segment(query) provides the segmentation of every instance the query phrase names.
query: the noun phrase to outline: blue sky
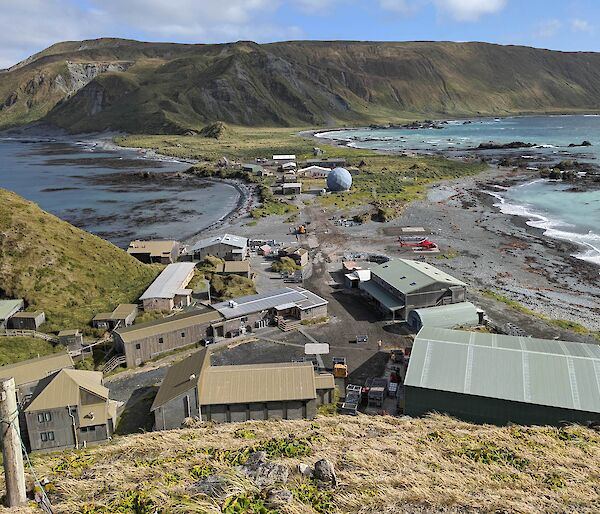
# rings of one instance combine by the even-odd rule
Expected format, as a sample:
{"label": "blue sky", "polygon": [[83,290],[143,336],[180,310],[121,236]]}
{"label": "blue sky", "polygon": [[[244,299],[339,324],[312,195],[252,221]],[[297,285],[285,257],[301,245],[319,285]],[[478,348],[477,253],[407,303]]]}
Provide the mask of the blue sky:
{"label": "blue sky", "polygon": [[600,51],[600,0],[217,0],[0,0],[0,68],[9,66],[58,41],[114,36],[145,40],[202,43],[226,42],[247,39],[263,42],[297,39],[335,39],[392,41],[421,40],[483,41],[505,44],[517,44],[570,51],[585,50]]}

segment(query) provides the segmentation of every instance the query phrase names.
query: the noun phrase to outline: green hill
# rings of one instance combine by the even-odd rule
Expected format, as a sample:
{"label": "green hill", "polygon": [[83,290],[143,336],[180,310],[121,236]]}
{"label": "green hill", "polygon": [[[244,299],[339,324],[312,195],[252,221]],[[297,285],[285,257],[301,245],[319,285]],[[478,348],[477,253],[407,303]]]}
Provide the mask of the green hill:
{"label": "green hill", "polygon": [[287,42],[261,45],[249,42],[214,45],[152,44],[114,38],[57,44],[0,74],[0,128],[43,120],[75,132],[109,129],[150,133],[182,133],[218,120],[238,125],[257,126],[292,126],[354,124],[415,118],[528,113],[586,112],[600,111],[600,53],[569,53],[524,47],[474,43],[427,42],[384,43],[370,42]]}
{"label": "green hill", "polygon": [[160,267],[142,264],[122,250],[103,240],[79,229],[42,210],[36,205],[7,190],[0,189],[0,297],[23,298],[31,309],[43,309],[46,313],[49,322],[42,328],[48,331],[64,328],[84,328],[96,313],[110,311],[119,303],[132,303],[158,274]]}
{"label": "green hill", "polygon": [[[93,514],[138,513],[185,514],[190,513],[271,514],[396,513],[425,514],[528,513],[597,513],[600,509],[598,490],[598,464],[600,457],[600,437],[594,430],[575,426],[565,428],[474,425],[439,416],[418,419],[360,415],[356,416],[321,416],[313,421],[264,421],[224,424],[200,424],[191,428],[117,437],[111,443],[81,450],[32,455],[37,477],[49,479],[49,497],[56,512]],[[256,486],[237,469],[254,450],[265,451],[269,459],[289,469],[288,483]],[[310,466],[323,457],[334,463],[338,483],[336,488],[322,487],[297,471],[299,463]],[[283,488],[292,493],[292,497],[278,507],[269,504],[269,491]],[[212,475],[212,494],[206,495],[194,483]],[[34,506],[11,510],[0,507],[0,511],[21,514],[40,512]]]}

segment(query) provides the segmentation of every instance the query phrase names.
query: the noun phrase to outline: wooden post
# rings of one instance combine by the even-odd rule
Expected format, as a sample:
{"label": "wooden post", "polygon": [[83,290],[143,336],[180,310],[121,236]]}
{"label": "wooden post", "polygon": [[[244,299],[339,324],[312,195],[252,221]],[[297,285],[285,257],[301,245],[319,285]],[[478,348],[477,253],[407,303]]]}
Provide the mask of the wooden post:
{"label": "wooden post", "polygon": [[23,453],[21,441],[14,378],[0,378],[0,408],[2,452],[6,486],[7,507],[13,507],[23,505],[26,501],[26,489],[24,472]]}

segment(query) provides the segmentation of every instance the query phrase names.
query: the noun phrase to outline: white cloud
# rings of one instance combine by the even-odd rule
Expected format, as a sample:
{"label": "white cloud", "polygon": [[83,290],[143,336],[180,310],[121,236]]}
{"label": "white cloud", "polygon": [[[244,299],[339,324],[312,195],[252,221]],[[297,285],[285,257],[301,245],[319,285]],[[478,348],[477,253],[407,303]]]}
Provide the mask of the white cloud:
{"label": "white cloud", "polygon": [[407,15],[413,14],[427,4],[431,4],[437,9],[439,13],[450,17],[457,21],[466,22],[476,21],[484,15],[499,13],[507,5],[507,0],[379,0],[379,4],[382,9]]}
{"label": "white cloud", "polygon": [[329,12],[335,5],[335,4],[340,3],[340,0],[293,0],[293,3],[303,12],[307,14],[321,14]]}
{"label": "white cloud", "polygon": [[594,33],[594,27],[586,20],[578,18],[571,19],[571,29],[577,32]]}
{"label": "white cloud", "polygon": [[536,36],[540,38],[550,38],[556,35],[562,27],[561,21],[557,19],[549,19],[551,20],[546,20],[539,23],[536,32]]}
{"label": "white cloud", "polygon": [[282,5],[282,0],[87,0],[83,8],[77,0],[1,0],[4,13],[0,17],[0,68],[8,66],[58,41],[88,39],[106,36],[125,37],[155,40],[204,43],[249,39],[259,41],[299,38],[303,31],[291,24],[278,24],[273,21],[273,14]]}
{"label": "white cloud", "polygon": [[507,5],[507,0],[436,0],[437,7],[447,13],[458,21],[477,21],[482,15],[495,14],[501,11]]}

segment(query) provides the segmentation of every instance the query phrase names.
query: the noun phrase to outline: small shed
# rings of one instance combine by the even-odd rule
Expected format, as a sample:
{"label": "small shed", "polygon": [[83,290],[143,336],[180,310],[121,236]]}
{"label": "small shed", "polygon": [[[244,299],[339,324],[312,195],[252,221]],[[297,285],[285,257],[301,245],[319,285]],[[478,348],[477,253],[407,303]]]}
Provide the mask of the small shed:
{"label": "small shed", "polygon": [[302,184],[298,182],[294,183],[286,183],[282,184],[281,189],[282,194],[286,195],[287,194],[301,194],[302,188]]}
{"label": "small shed", "polygon": [[77,329],[71,330],[61,330],[58,334],[59,343],[70,347],[80,347],[83,343],[83,336],[81,332]]}
{"label": "small shed", "polygon": [[346,288],[358,288],[360,283],[367,281],[371,279],[371,271],[363,269],[356,269],[352,272],[344,275],[345,283]]}
{"label": "small shed", "polygon": [[273,250],[271,246],[267,244],[260,246],[258,250],[258,254],[264,256],[270,256]]}
{"label": "small shed", "polygon": [[477,326],[483,322],[483,312],[478,310],[476,306],[469,302],[461,302],[459,303],[439,306],[426,308],[414,309],[409,312],[407,322],[410,328],[417,332],[424,327],[451,328],[462,326]]}
{"label": "small shed", "polygon": [[39,310],[34,312],[18,312],[9,319],[8,324],[9,328],[21,330],[37,330],[46,320],[45,313]]}

